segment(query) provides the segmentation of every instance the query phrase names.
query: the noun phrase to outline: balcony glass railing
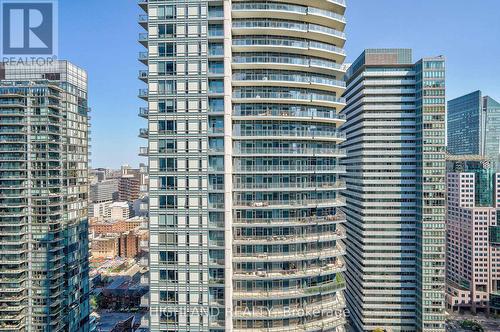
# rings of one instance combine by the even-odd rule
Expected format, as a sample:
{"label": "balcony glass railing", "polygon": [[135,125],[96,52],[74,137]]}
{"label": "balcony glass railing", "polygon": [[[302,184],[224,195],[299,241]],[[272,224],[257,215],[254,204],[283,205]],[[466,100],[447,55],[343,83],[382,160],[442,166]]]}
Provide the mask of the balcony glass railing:
{"label": "balcony glass railing", "polygon": [[337,148],[313,148],[291,147],[244,147],[236,146],[233,151],[236,154],[293,154],[313,154],[322,155],[320,154],[329,155],[338,155],[340,156],[345,155],[345,150]]}
{"label": "balcony glass railing", "polygon": [[308,42],[305,41],[288,39],[284,38],[253,37],[251,38],[243,38],[233,39],[233,45],[236,46],[275,46],[290,47],[301,48],[308,49]]}
{"label": "balcony glass railing", "polygon": [[345,198],[341,197],[333,197],[329,198],[302,199],[275,200],[266,200],[244,199],[240,199],[236,198],[234,201],[234,206],[257,207],[261,207],[284,206],[298,206],[317,205],[322,204],[337,205],[339,206],[345,204]]}
{"label": "balcony glass railing", "polygon": [[300,14],[304,15],[305,14],[319,15],[334,19],[345,23],[345,17],[337,13],[330,11],[313,7],[308,7],[304,6],[287,4],[275,3],[258,2],[256,3],[237,3],[233,4],[232,11],[250,11],[254,10],[287,12]]}
{"label": "balcony glass railing", "polygon": [[286,56],[288,57],[272,54],[267,55],[250,55],[246,56],[240,55],[233,57],[232,61],[236,64],[257,63],[283,64],[300,65],[298,66],[318,67],[332,69],[343,71],[343,66],[335,62],[316,58],[311,59],[307,57],[291,56]]}
{"label": "balcony glass railing", "polygon": [[272,225],[277,224],[297,224],[301,225],[308,224],[324,223],[337,222],[342,222],[346,220],[346,215],[342,212],[338,212],[334,215],[320,216],[314,216],[299,218],[274,218],[270,219],[256,218],[235,218],[234,223],[239,225],[254,224],[268,224]]}
{"label": "balcony glass railing", "polygon": [[233,75],[233,81],[270,81],[291,82],[295,82],[309,84],[318,84],[332,86],[338,86],[344,88],[346,87],[346,82],[321,76],[312,74],[290,74],[286,73],[258,72],[238,72]]}
{"label": "balcony glass railing", "polygon": [[234,189],[248,190],[261,189],[279,190],[294,189],[316,189],[320,188],[331,189],[343,188],[347,185],[344,181],[326,182],[292,182],[284,183],[286,182],[276,183],[237,183],[234,185]]}
{"label": "balcony glass railing", "polygon": [[233,257],[237,260],[253,260],[257,261],[271,258],[276,260],[281,259],[291,259],[295,260],[317,258],[318,256],[329,257],[337,257],[341,255],[345,252],[345,245],[337,243],[335,247],[332,247],[327,250],[321,249],[311,249],[306,247],[302,250],[279,251],[267,252],[240,252],[234,253]]}
{"label": "balcony glass railing", "polygon": [[233,28],[262,28],[279,29],[292,30],[304,32],[318,32],[345,39],[345,33],[339,31],[332,28],[326,27],[321,25],[305,23],[301,23],[289,21],[281,21],[270,19],[263,19],[259,20],[239,20],[233,21]]}
{"label": "balcony glass railing", "polygon": [[[240,165],[234,167],[234,172],[317,172],[321,171],[338,172],[346,172],[346,166],[334,165]],[[341,152],[343,150],[337,150]]]}
{"label": "balcony glass railing", "polygon": [[267,137],[271,136],[282,137],[302,137],[306,138],[313,137],[336,138],[341,139],[345,139],[345,134],[337,130],[324,131],[312,130],[290,130],[270,129],[268,130],[234,130],[233,133],[234,136],[250,137],[255,136],[261,136]]}
{"label": "balcony glass railing", "polygon": [[222,25],[218,25],[214,26],[215,25],[209,25],[208,32],[208,36],[211,37],[224,37],[224,29]]}
{"label": "balcony glass railing", "polygon": [[287,99],[307,101],[324,101],[328,102],[344,104],[346,99],[336,97],[336,95],[330,94],[324,94],[312,92],[305,90],[284,90],[280,88],[267,88],[263,89],[255,88],[250,89],[242,88],[238,88],[233,91],[233,98],[250,99],[259,99],[263,98],[268,99]]}
{"label": "balcony glass railing", "polygon": [[148,108],[141,107],[139,110],[139,116],[144,117],[148,117],[149,113],[149,112]]}
{"label": "balcony glass railing", "polygon": [[224,11],[222,6],[209,6],[208,9],[208,18],[211,19],[216,19],[223,18],[224,16]]}
{"label": "balcony glass railing", "polygon": [[345,120],[345,114],[338,114],[333,108],[331,111],[327,109],[323,110],[316,108],[310,107],[312,108],[297,106],[293,106],[291,107],[285,107],[281,108],[279,107],[255,109],[246,109],[236,108],[233,112],[233,116],[257,116],[270,117],[268,116],[277,117],[300,117],[313,118],[315,117],[327,119],[336,119]]}

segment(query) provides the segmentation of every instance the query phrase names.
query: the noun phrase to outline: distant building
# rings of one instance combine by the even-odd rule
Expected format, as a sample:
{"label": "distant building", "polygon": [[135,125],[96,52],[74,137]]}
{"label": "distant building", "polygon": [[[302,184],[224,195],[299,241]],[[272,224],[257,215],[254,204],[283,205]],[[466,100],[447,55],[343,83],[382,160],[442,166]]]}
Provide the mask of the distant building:
{"label": "distant building", "polygon": [[148,239],[149,239],[146,219],[137,217],[125,220],[107,221],[100,221],[91,223],[90,229],[92,248],[91,250],[93,259],[106,259],[118,256],[125,258],[132,258],[136,257],[142,252],[147,250]]}
{"label": "distant building", "polygon": [[89,173],[89,176],[91,180],[91,185],[92,185],[105,180],[106,176],[106,173],[104,169],[91,169]]}
{"label": "distant building", "polygon": [[89,217],[102,220],[109,218],[109,212],[111,204],[113,204],[113,201],[109,200],[111,201],[106,201],[95,203],[91,203],[89,207]]}
{"label": "distant building", "polygon": [[[148,292],[148,286],[140,284],[140,274],[137,274],[131,277],[129,276],[119,276],[114,278],[111,284],[103,288],[100,296],[103,296],[99,301],[103,308],[107,308],[115,310],[124,309],[139,308],[142,296]],[[140,322],[137,322],[137,328]]]}
{"label": "distant building", "polygon": [[90,186],[90,201],[94,203],[109,201],[113,201],[118,199],[118,191],[119,179],[108,179],[94,184]]}
{"label": "distant building", "polygon": [[500,227],[497,222],[497,212],[500,206],[499,202],[500,194],[500,173],[496,173],[490,162],[483,157],[459,156],[450,156],[448,160],[447,191],[448,196],[447,207],[447,261],[446,265],[447,277],[446,296],[448,309],[470,309],[475,312],[479,310],[500,312]]}
{"label": "distant building", "polygon": [[139,199],[140,193],[140,174],[138,173],[136,174],[127,174],[123,175],[119,178],[118,189],[118,200],[123,201],[132,202]]}
{"label": "distant building", "polygon": [[92,238],[91,243],[91,255],[93,260],[111,259],[115,257],[119,256],[119,234],[109,234],[107,235],[103,235],[96,237]]}
{"label": "distant building", "polygon": [[455,155],[481,155],[486,156],[500,166],[500,103],[487,96],[483,96],[481,91],[476,91],[471,93],[449,101],[448,104],[448,153]]}
{"label": "distant building", "polygon": [[144,218],[139,218],[135,217],[130,219],[122,220],[108,221],[91,223],[90,228],[90,233],[98,235],[100,234],[113,233],[123,233],[134,229],[140,227],[144,224]]}
{"label": "distant building", "polygon": [[127,202],[113,202],[109,207],[108,213],[107,217],[111,220],[114,220],[127,219],[131,217],[131,207],[129,203]]}

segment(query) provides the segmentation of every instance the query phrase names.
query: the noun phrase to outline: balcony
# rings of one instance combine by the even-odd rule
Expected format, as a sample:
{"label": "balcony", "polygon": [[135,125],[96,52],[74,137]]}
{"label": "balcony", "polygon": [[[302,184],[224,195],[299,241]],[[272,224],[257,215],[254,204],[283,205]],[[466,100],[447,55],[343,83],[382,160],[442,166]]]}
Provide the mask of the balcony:
{"label": "balcony", "polygon": [[140,70],[139,73],[138,78],[144,82],[144,83],[148,83],[148,71],[146,70]]}
{"label": "balcony", "polygon": [[315,7],[308,7],[303,5],[299,5],[276,3],[234,3],[232,9],[234,18],[253,18],[257,17],[268,18],[291,19],[298,21],[306,21],[312,23],[316,23],[334,27],[335,29],[342,30],[345,28],[346,21],[344,16],[335,12],[335,11],[320,9]]}
{"label": "balcony", "polygon": [[321,172],[332,173],[346,173],[346,167],[338,165],[239,165],[234,167],[234,173],[301,173],[305,172],[310,173],[317,173]]}
{"label": "balcony", "polygon": [[321,25],[308,23],[304,23],[296,21],[270,19],[255,19],[233,20],[232,30],[234,35],[260,34],[262,30],[271,31],[279,35],[311,39],[322,42],[333,43],[337,45],[343,46],[346,39],[345,33],[341,31]]}
{"label": "balcony", "polygon": [[148,52],[140,52],[138,57],[139,61],[146,65],[148,65]]}
{"label": "balcony", "polygon": [[345,181],[327,182],[312,182],[308,181],[306,182],[282,182],[260,183],[244,183],[238,182],[234,183],[234,191],[301,191],[306,190],[313,191],[330,190],[341,189],[345,189],[346,185]]}
{"label": "balcony", "polygon": [[335,75],[345,75],[346,67],[334,61],[316,58],[311,59],[307,57],[300,55],[283,56],[283,55],[270,56],[252,55],[246,56],[242,54],[232,58],[232,66],[236,69],[264,69],[293,70],[303,70],[307,68],[314,72],[326,74],[325,70],[330,71],[330,74]]}
{"label": "balcony", "polygon": [[139,25],[145,29],[146,31],[148,28],[148,15],[142,14],[140,16],[139,14],[138,21]]}
{"label": "balcony", "polygon": [[323,75],[310,73],[298,74],[292,74],[282,73],[271,70],[269,71],[264,70],[260,72],[240,72],[233,74],[233,86],[287,86],[299,88],[311,88],[330,92],[334,92],[338,95],[342,95],[346,87],[346,83]]}
{"label": "balcony", "polygon": [[286,147],[273,147],[269,148],[265,147],[245,147],[235,146],[233,152],[234,155],[254,156],[267,155],[275,155],[280,156],[289,155],[296,156],[294,155],[307,156],[305,155],[314,156],[326,156],[341,157],[345,157],[346,153],[345,150],[337,148],[320,148]]}
{"label": "balcony", "polygon": [[139,111],[138,115],[143,118],[147,119],[149,115],[149,109],[144,107],[141,107],[139,110]]}
{"label": "balcony", "polygon": [[143,46],[147,48],[148,46],[148,33],[140,33],[139,36],[138,41],[139,39],[139,41]]}
{"label": "balcony", "polygon": [[233,132],[234,138],[239,140],[248,139],[254,140],[259,139],[265,139],[270,137],[276,139],[285,140],[289,139],[296,140],[298,139],[303,140],[324,141],[333,141],[340,142],[344,141],[346,137],[345,133],[341,132],[338,130],[333,129],[329,131],[325,130],[303,130],[299,129],[295,130],[278,129],[274,130],[236,130]]}
{"label": "balcony", "polygon": [[249,308],[245,306],[235,306],[235,319],[254,318],[266,318],[279,319],[280,317],[284,317],[288,318],[309,316],[314,317],[322,312],[328,310],[332,312],[335,310],[342,310],[345,306],[345,301],[341,295],[336,295],[325,300],[301,305],[297,304],[288,306],[274,306],[271,308],[263,306],[256,306]]}
{"label": "balcony", "polygon": [[306,234],[302,235],[280,236],[234,236],[233,243],[237,245],[250,244],[264,244],[262,245],[271,244],[292,244],[314,242],[324,242],[343,239],[346,237],[344,231],[339,229],[334,232],[327,232],[319,234]]}
{"label": "balcony", "polygon": [[236,87],[233,92],[233,102],[236,103],[259,102],[296,104],[301,105],[314,105],[337,108],[342,109],[345,105],[345,99],[338,97],[334,94],[326,92],[320,93],[312,92],[307,89],[293,87],[286,89],[278,86],[274,87],[250,87],[243,86],[239,87]]}
{"label": "balcony", "polygon": [[302,260],[321,259],[343,256],[345,255],[345,244],[337,243],[336,247],[330,248],[328,250],[320,249],[316,250],[310,249],[305,249],[300,251],[282,252],[267,252],[265,253],[261,252],[233,253],[233,262],[269,262],[292,261]]}
{"label": "balcony", "polygon": [[316,294],[320,294],[329,293],[341,290],[345,288],[345,283],[342,278],[338,278],[341,280],[337,281],[337,280],[316,286],[307,287],[288,288],[265,290],[267,289],[259,290],[249,290],[241,291],[235,290],[233,293],[233,300],[246,299],[268,299],[291,298],[295,298],[308,296]]}
{"label": "balcony", "polygon": [[139,98],[140,98],[146,101],[148,100],[148,89],[140,89],[138,94]]}
{"label": "balcony", "polygon": [[346,268],[345,263],[339,260],[337,263],[328,264],[324,266],[318,267],[312,267],[301,269],[278,270],[268,271],[234,271],[234,280],[276,280],[291,279],[312,277],[337,273],[345,271]]}
{"label": "balcony", "polygon": [[[325,331],[340,332],[345,332],[344,325],[347,323],[345,317],[342,315],[331,315],[323,319],[304,324],[293,324],[286,326],[269,328],[261,327],[255,327],[250,330],[253,332],[319,332]],[[233,328],[233,332],[245,332],[250,331],[246,328]]]}
{"label": "balcony", "polygon": [[150,156],[149,155],[149,149],[146,147],[140,147],[139,152],[139,156],[146,157]]}
{"label": "balcony", "polygon": [[142,138],[148,139],[149,135],[149,130],[144,128],[141,128],[139,132],[139,137]]}
{"label": "balcony", "polygon": [[138,0],[138,4],[140,8],[146,12],[147,12],[148,6],[148,0]]}

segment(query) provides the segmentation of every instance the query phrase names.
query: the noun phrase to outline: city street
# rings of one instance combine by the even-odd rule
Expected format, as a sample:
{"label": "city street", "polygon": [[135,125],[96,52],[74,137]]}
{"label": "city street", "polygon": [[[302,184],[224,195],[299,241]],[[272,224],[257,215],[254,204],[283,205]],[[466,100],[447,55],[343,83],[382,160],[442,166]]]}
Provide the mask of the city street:
{"label": "city street", "polygon": [[500,332],[500,319],[491,317],[489,318],[479,314],[475,316],[469,313],[457,315],[456,313],[449,315],[447,321],[447,331],[452,332],[466,332],[471,330],[466,330],[460,327],[460,322],[464,320],[468,320],[475,321],[479,323],[483,326],[485,332]]}

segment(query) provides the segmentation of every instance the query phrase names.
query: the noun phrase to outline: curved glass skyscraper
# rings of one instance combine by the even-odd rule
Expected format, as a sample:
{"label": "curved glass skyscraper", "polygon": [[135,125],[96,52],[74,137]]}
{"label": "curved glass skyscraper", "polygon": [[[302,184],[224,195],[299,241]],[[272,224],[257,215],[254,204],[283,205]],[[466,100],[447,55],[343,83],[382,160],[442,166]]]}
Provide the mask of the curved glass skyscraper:
{"label": "curved glass skyscraper", "polygon": [[346,187],[339,177],[343,170],[338,161],[345,153],[337,147],[345,140],[338,128],[346,121],[339,113],[345,105],[340,97],[344,90],[344,0],[280,1],[189,1],[141,1],[140,5],[149,15],[140,17],[140,23],[148,32],[140,36],[140,42],[149,49],[139,57],[149,68],[139,75],[149,86],[139,94],[149,105],[139,113],[148,120],[148,126],[139,133],[148,140],[150,184],[151,253],[150,270],[150,327],[152,331],[344,331],[343,260],[344,217],[339,208],[345,204],[339,193]]}

